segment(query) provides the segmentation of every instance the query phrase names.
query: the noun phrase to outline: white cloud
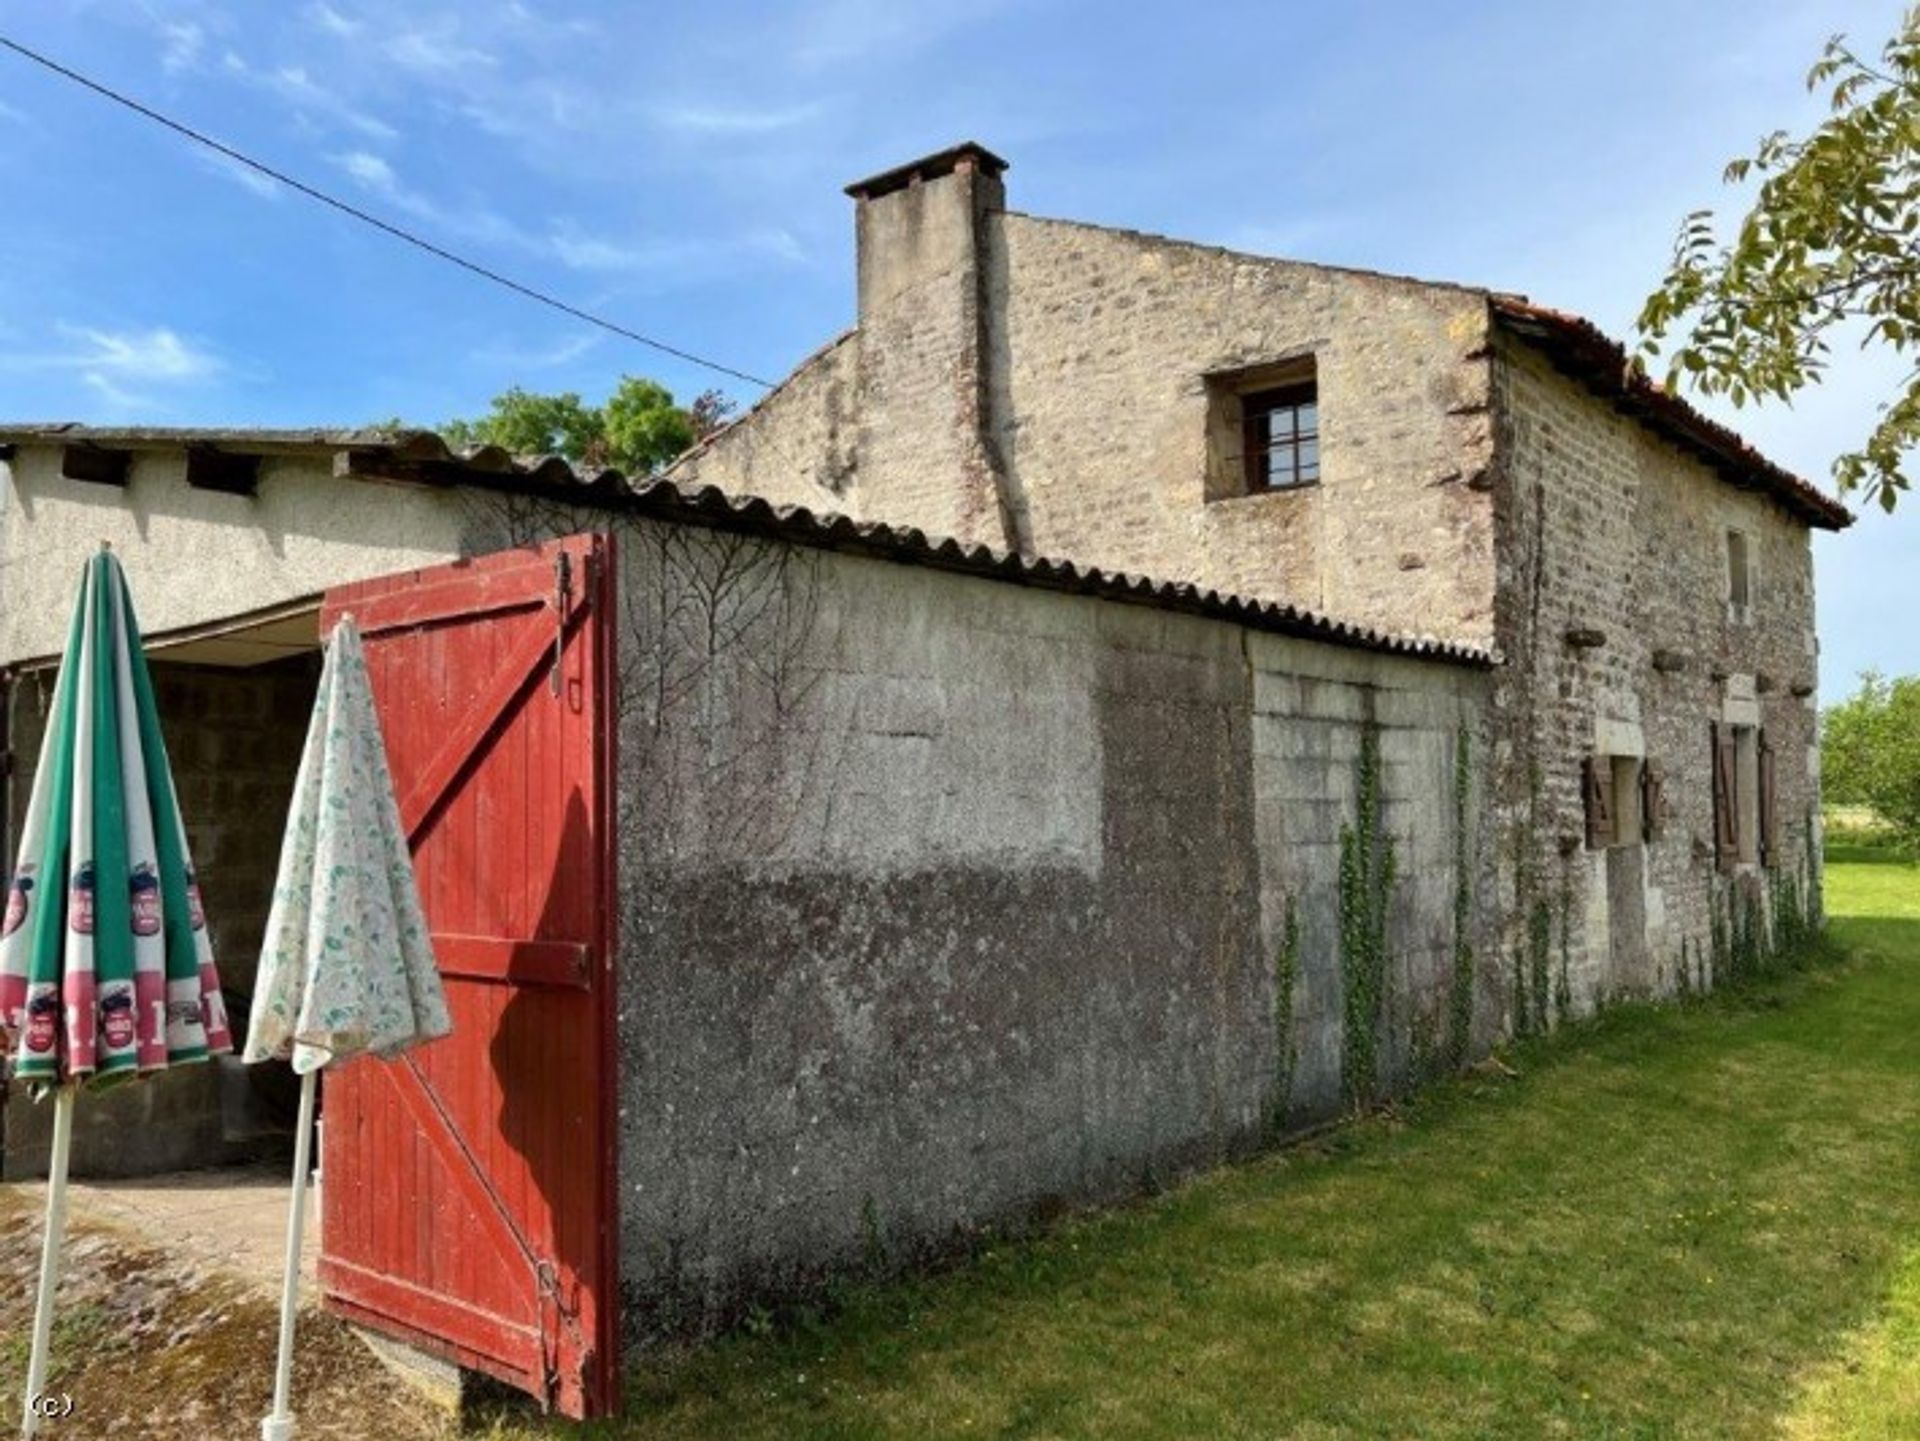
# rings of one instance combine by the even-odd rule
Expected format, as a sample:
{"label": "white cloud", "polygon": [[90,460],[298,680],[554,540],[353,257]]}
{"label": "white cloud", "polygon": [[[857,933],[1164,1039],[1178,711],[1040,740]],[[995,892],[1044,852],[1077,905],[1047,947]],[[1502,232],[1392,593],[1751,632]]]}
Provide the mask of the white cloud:
{"label": "white cloud", "polygon": [[147,411],[162,408],[153,397],[124,389],[101,372],[91,371],[82,374],[84,383],[117,411]]}
{"label": "white cloud", "polygon": [[755,231],[731,238],[640,238],[626,242],[612,240],[563,224],[549,235],[546,249],[571,270],[608,273],[673,272],[683,276],[705,276],[716,268],[745,260],[770,259],[793,265],[805,262],[805,252],[791,232],[777,228]]}
{"label": "white cloud", "polygon": [[336,90],[315,81],[303,66],[288,65],[269,70],[256,68],[231,47],[222,52],[222,66],[228,74],[273,94],[303,119],[317,128],[347,129],[370,139],[389,143],[399,138],[399,132],[391,125],[354,105]]}
{"label": "white cloud", "polygon": [[196,161],[212,173],[241,186],[257,196],[265,199],[278,200],[283,193],[283,187],[268,176],[219,154],[194,147],[192,153]]}
{"label": "white cloud", "polygon": [[161,63],[168,73],[177,73],[195,68],[199,62],[205,39],[204,32],[198,24],[188,21],[157,21],[162,43]]}
{"label": "white cloud", "polygon": [[398,193],[397,178],[391,165],[383,158],[365,151],[355,151],[328,157],[347,175],[365,188],[388,198],[395,198]]}
{"label": "white cloud", "polygon": [[[61,323],[55,327],[59,342],[42,348],[14,349],[0,353],[0,372],[50,372],[71,374],[116,410],[124,411],[165,409],[154,393],[192,388],[227,369],[215,353],[166,326],[115,330]],[[19,341],[17,333],[6,336],[11,341]]]}
{"label": "white cloud", "polygon": [[695,104],[663,106],[650,111],[650,118],[661,128],[692,134],[739,136],[773,133],[806,124],[821,114],[822,106],[816,102],[791,107],[766,109],[714,107]]}
{"label": "white cloud", "polygon": [[400,31],[383,39],[380,46],[381,53],[391,62],[411,71],[427,74],[455,72],[477,68],[490,68],[499,63],[491,53],[453,41],[445,32],[433,33],[422,30]]}
{"label": "white cloud", "polygon": [[544,347],[495,344],[473,352],[469,359],[491,368],[507,367],[523,371],[556,369],[572,364],[598,347],[606,337],[600,332],[582,332]]}
{"label": "white cloud", "polygon": [[347,16],[322,0],[307,7],[305,13],[310,22],[319,28],[339,38],[350,38],[359,34],[365,27],[364,22]]}
{"label": "white cloud", "polygon": [[206,377],[221,369],[216,357],[166,327],[143,330],[113,331],[62,325],[60,331],[79,344],[70,352],[53,358],[52,363],[96,374],[149,382],[181,383]]}
{"label": "white cloud", "polygon": [[0,122],[6,122],[25,126],[31,124],[29,118],[25,112],[0,100]]}
{"label": "white cloud", "polygon": [[354,150],[326,157],[361,189],[397,211],[451,235],[470,240],[512,246],[531,251],[547,251],[545,243],[495,212],[485,208],[453,209],[403,181],[391,163],[380,156],[364,150]]}

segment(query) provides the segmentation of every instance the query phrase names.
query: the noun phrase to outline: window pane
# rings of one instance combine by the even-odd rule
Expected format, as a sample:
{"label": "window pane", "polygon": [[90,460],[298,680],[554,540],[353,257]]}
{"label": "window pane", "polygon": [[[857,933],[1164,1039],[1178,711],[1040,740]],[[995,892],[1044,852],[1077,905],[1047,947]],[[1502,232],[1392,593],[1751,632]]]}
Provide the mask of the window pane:
{"label": "window pane", "polygon": [[1310,401],[1298,407],[1297,413],[1299,429],[1303,432],[1317,432],[1317,403]]}
{"label": "window pane", "polygon": [[1306,437],[1299,443],[1299,463],[1302,471],[1311,470],[1317,474],[1318,468],[1318,443],[1316,438]]}
{"label": "window pane", "polygon": [[1268,458],[1268,486],[1278,488],[1290,487],[1295,483],[1294,454],[1290,445],[1272,450]]}

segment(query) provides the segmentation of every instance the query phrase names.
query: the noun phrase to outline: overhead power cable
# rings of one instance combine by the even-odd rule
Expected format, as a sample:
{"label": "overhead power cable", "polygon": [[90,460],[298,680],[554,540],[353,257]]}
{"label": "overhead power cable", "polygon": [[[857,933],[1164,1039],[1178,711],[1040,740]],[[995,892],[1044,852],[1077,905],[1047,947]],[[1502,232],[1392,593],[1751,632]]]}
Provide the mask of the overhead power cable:
{"label": "overhead power cable", "polygon": [[1,47],[234,162],[460,269],[568,316],[687,363],[769,390],[772,382],[657,339],[583,309],[458,254],[411,231],[258,160],[2,34]]}

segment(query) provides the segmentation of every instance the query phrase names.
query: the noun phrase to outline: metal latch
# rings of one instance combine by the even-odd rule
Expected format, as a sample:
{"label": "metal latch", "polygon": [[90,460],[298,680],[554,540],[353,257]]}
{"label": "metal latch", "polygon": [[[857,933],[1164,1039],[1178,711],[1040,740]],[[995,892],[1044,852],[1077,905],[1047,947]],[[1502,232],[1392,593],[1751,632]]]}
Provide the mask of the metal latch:
{"label": "metal latch", "polygon": [[556,589],[555,597],[556,627],[553,659],[549,679],[550,691],[556,698],[562,694],[562,669],[567,619],[571,607],[572,567],[571,553],[563,550],[557,555],[555,563]]}

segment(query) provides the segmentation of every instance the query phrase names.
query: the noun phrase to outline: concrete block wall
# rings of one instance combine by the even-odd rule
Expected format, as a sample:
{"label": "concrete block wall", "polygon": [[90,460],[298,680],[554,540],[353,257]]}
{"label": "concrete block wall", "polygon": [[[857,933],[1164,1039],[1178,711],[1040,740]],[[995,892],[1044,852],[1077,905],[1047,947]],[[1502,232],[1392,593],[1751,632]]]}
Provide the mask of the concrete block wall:
{"label": "concrete block wall", "polygon": [[[741,537],[633,521],[622,531],[621,1208],[624,1315],[633,1339],[700,1331],[847,1273],[899,1269],[992,1229],[1139,1192],[1338,1109],[1341,1016],[1337,902],[1338,832],[1356,813],[1354,761],[1368,716],[1381,725],[1385,823],[1402,849],[1404,878],[1393,899],[1388,1071],[1403,1073],[1416,1018],[1432,1014],[1452,941],[1453,879],[1462,860],[1450,806],[1454,738],[1484,714],[1485,672],[1249,633],[1231,624]],[[1274,958],[1287,899],[1297,895],[1304,924],[1295,1086],[1283,1104]]]}
{"label": "concrete block wall", "polygon": [[[1389,916],[1389,1002],[1377,1040],[1390,1086],[1418,1079],[1417,1068],[1445,1050],[1454,975],[1454,901],[1463,866],[1474,904],[1468,941],[1480,963],[1474,977],[1474,1027],[1468,1047],[1477,1054],[1500,1032],[1498,967],[1492,963],[1500,927],[1492,908],[1491,833],[1480,820],[1485,778],[1485,676],[1481,673],[1402,663],[1274,636],[1251,635],[1247,643],[1253,670],[1253,760],[1265,949],[1270,957],[1279,954],[1289,904],[1299,927],[1299,962],[1292,1016],[1293,1067],[1287,1110],[1294,1125],[1329,1118],[1343,1107],[1344,983],[1339,954],[1341,832],[1356,821],[1357,770],[1364,728],[1373,726],[1379,742],[1382,828],[1393,846],[1398,876]],[[1466,745],[1465,826],[1456,812],[1455,763],[1460,745]]]}

